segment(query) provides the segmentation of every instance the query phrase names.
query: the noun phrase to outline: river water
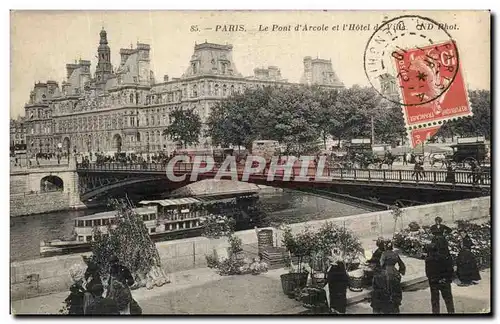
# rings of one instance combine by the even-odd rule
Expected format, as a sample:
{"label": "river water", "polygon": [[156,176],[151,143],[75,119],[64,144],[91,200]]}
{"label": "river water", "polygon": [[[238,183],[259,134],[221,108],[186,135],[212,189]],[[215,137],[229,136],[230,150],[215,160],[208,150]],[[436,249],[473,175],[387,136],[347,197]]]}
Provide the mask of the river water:
{"label": "river water", "polygon": [[[106,208],[72,211],[65,211],[11,218],[10,223],[10,254],[11,262],[39,258],[40,241],[44,240],[59,239],[65,236],[69,236],[73,230],[74,218],[102,211]],[[284,222],[292,223],[354,215],[368,212],[368,210],[317,197],[295,192],[284,191],[275,193],[267,193],[260,196],[261,205],[267,216],[260,221],[262,227]]]}

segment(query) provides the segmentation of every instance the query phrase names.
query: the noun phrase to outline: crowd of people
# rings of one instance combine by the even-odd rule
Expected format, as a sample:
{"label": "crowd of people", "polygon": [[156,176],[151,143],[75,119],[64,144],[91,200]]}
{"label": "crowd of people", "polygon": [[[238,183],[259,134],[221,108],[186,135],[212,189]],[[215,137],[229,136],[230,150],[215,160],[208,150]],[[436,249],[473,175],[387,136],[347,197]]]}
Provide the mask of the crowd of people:
{"label": "crowd of people", "polygon": [[134,283],[134,279],[129,269],[120,263],[117,257],[113,256],[110,261],[110,265],[109,272],[104,276],[98,266],[94,263],[87,260],[87,267],[85,270],[79,264],[71,268],[70,273],[74,283],[70,288],[70,293],[65,302],[67,310],[69,315],[138,315],[142,314],[142,309],[132,297],[130,288]]}
{"label": "crowd of people", "polygon": [[[431,305],[432,313],[440,313],[440,294],[443,298],[448,313],[455,313],[451,284],[456,276],[459,286],[466,286],[477,283],[481,278],[475,258],[471,251],[473,243],[464,229],[459,231],[462,238],[461,250],[454,264],[445,235],[452,230],[442,223],[442,219],[438,216],[430,230],[433,235],[431,243],[426,246],[425,271],[430,289]],[[367,263],[372,270],[373,276],[371,280],[372,284],[371,306],[374,314],[399,314],[403,298],[402,279],[406,272],[406,266],[394,249],[391,241],[381,238],[377,239],[377,248]],[[330,311],[334,313],[345,313],[347,302],[347,290],[349,286],[349,277],[344,263],[339,253],[334,251],[330,261],[330,266],[327,271],[327,281],[329,294],[327,298]]]}

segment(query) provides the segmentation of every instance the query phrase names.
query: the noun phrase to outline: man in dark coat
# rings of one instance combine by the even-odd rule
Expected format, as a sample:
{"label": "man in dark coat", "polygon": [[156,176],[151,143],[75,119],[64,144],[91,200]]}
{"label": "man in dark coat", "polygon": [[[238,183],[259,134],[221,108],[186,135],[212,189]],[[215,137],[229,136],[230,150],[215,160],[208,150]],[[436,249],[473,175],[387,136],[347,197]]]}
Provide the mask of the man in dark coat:
{"label": "man in dark coat", "polygon": [[93,296],[93,300],[87,307],[85,313],[87,315],[120,315],[120,313],[116,302],[109,298],[103,298],[102,296],[104,291],[101,284],[96,284],[91,287],[91,292]]}
{"label": "man in dark coat", "polygon": [[451,284],[453,276],[453,262],[450,255],[441,253],[440,252],[436,244],[431,243],[427,247],[427,256],[425,260],[425,271],[428,278],[430,288],[431,296],[432,313],[439,314],[440,312],[440,292],[445,302],[447,310],[450,314],[455,312],[452,293]]}

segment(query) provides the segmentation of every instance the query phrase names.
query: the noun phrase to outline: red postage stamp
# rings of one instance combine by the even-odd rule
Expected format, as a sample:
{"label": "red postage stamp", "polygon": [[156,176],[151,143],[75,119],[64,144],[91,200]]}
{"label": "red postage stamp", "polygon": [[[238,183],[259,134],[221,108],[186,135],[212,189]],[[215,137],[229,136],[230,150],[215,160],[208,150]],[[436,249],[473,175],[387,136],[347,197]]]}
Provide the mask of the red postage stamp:
{"label": "red postage stamp", "polygon": [[468,98],[468,94],[460,67],[457,48],[453,40],[444,43],[404,50],[393,53],[395,59],[397,74],[403,102],[402,108],[407,126],[421,125],[427,127],[440,124],[444,121],[460,117],[471,116],[472,114]]}
{"label": "red postage stamp", "polygon": [[414,129],[408,131],[409,138],[411,142],[412,147],[419,145],[424,142],[431,138],[431,137],[437,133],[441,125],[438,126],[426,127]]}

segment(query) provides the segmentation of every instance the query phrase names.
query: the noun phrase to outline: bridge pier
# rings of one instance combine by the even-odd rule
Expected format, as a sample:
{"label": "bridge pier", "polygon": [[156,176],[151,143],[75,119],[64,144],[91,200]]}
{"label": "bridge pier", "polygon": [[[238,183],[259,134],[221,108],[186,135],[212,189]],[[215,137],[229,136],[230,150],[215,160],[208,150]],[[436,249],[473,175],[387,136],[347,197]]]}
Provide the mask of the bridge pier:
{"label": "bridge pier", "polygon": [[78,186],[79,182],[79,177],[76,171],[77,164],[75,159],[70,158],[69,165],[69,172],[70,172],[68,184],[69,200],[69,207],[72,209],[83,209],[87,207],[81,200]]}
{"label": "bridge pier", "polygon": [[[11,217],[65,210],[86,208],[86,205],[81,201],[78,184],[78,174],[76,171],[76,162],[70,158],[69,165],[62,165],[44,166],[11,173],[11,178],[10,211]],[[63,185],[57,190],[48,190],[44,182],[55,178],[59,178],[59,183]]]}

